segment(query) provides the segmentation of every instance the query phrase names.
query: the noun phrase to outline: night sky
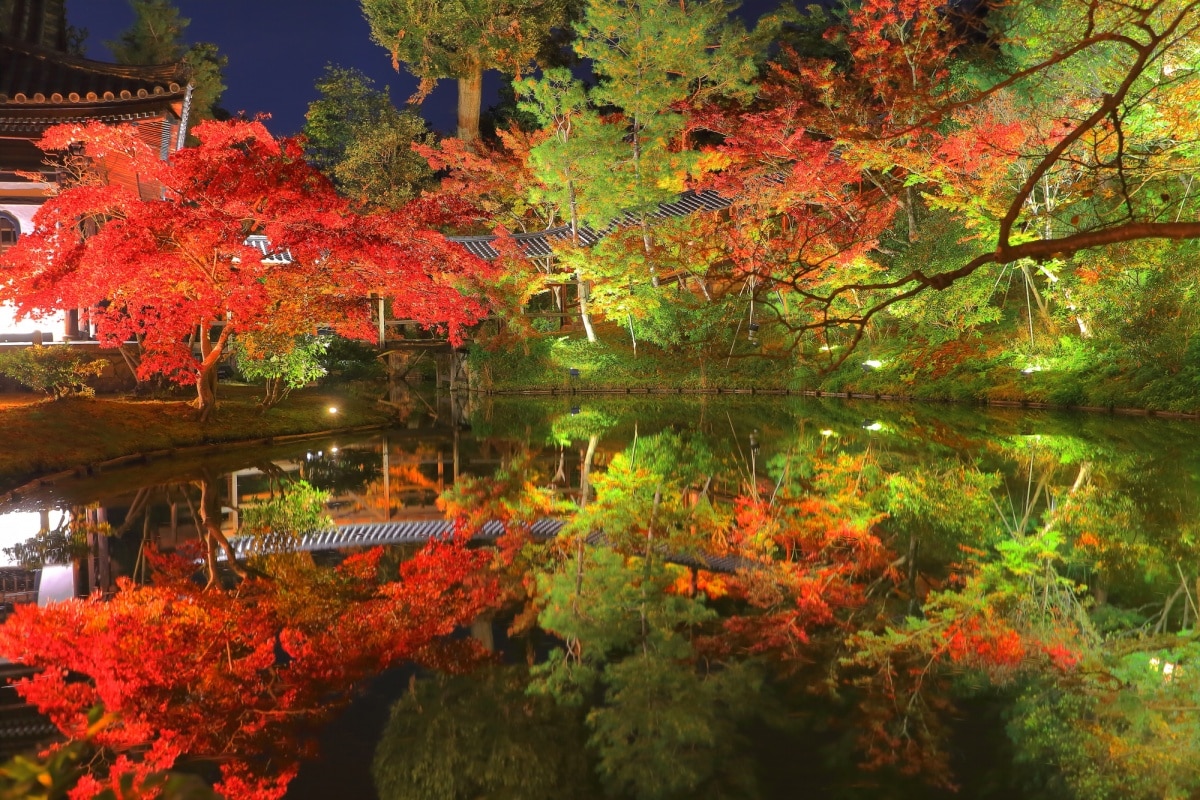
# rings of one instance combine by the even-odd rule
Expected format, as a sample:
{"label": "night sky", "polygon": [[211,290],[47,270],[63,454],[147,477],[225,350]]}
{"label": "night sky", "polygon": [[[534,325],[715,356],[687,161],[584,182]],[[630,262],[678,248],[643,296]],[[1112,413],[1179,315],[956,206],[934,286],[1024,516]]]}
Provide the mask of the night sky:
{"label": "night sky", "polygon": [[[212,41],[230,61],[225,73],[226,90],[220,104],[232,112],[269,113],[268,127],[277,135],[294,134],[301,129],[308,103],[317,96],[313,85],[328,63],[358,68],[375,80],[378,87],[390,86],[393,100],[399,106],[415,91],[417,81],[402,68],[400,74],[392,69],[389,52],[372,42],[357,0],[176,0],[176,4],[192,22],[185,35],[189,42]],[[115,38],[132,23],[133,13],[127,0],[67,0],[68,22],[89,31],[85,46],[89,58],[111,62],[113,57],[104,43]],[[452,133],[455,126],[456,87],[452,81],[443,81],[421,108],[435,130]],[[494,103],[501,77],[493,71],[485,80],[484,107]]]}
{"label": "night sky", "polygon": [[[297,134],[303,125],[307,106],[316,96],[314,85],[328,63],[360,69],[374,80],[378,87],[390,86],[393,101],[400,107],[416,90],[417,82],[402,66],[399,73],[392,69],[390,52],[372,42],[358,0],[174,0],[191,23],[185,34],[188,42],[213,41],[229,60],[225,75],[226,90],[220,104],[233,113],[270,114],[267,125],[275,135]],[[85,46],[89,58],[111,62],[112,56],[105,44],[131,25],[134,16],[128,0],[67,0],[68,22],[89,31]],[[453,81],[442,81],[420,109],[435,131],[452,134],[455,130],[457,89]],[[495,71],[485,74],[483,103],[485,109],[496,102],[502,76]],[[750,21],[777,4],[772,0],[745,0],[739,13]]]}

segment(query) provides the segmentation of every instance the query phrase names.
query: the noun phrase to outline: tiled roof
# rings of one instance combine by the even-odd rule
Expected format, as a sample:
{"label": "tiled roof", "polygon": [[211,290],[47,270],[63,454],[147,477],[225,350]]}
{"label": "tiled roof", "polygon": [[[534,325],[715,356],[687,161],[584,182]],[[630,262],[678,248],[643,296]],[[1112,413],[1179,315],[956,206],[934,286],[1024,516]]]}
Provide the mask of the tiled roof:
{"label": "tiled roof", "polygon": [[256,234],[248,236],[244,242],[245,245],[253,247],[260,251],[264,255],[263,263],[270,264],[286,264],[291,263],[292,259],[290,254],[287,250],[281,251],[272,250],[266,236]]}
{"label": "tiled roof", "polygon": [[[33,144],[50,127],[60,124],[94,122],[129,124],[139,138],[165,158],[176,145],[187,91],[187,77],[181,65],[135,66],[107,64],[73,56],[66,53],[10,37],[0,36],[0,140],[5,169],[40,169],[44,156]],[[122,158],[110,158],[103,163],[111,181],[135,190],[145,199],[161,197],[161,186],[143,181]]]}
{"label": "tiled roof", "polygon": [[183,100],[187,81],[180,65],[148,66],[113,65],[89,60],[8,38],[0,38],[0,128],[12,131],[22,126],[31,132],[58,123],[84,120],[117,121],[136,120],[158,115],[166,104]]}
{"label": "tiled roof", "polygon": [[7,36],[13,39],[65,51],[67,47],[67,24],[65,16],[65,0],[0,0],[0,36]]}
{"label": "tiled roof", "polygon": [[[688,190],[669,202],[660,203],[655,209],[646,215],[649,220],[662,220],[687,216],[702,211],[718,211],[729,207],[733,201],[711,190],[697,192]],[[567,242],[571,240],[571,225],[563,225],[558,227],[531,233],[519,233],[510,235],[524,255],[531,258],[552,256],[554,242]],[[492,235],[477,236],[450,236],[449,240],[460,244],[472,254],[486,260],[495,260],[500,254],[494,245],[499,237]],[[580,245],[589,246],[620,227],[639,224],[642,218],[634,212],[626,212],[599,231],[584,227],[579,232]]]}

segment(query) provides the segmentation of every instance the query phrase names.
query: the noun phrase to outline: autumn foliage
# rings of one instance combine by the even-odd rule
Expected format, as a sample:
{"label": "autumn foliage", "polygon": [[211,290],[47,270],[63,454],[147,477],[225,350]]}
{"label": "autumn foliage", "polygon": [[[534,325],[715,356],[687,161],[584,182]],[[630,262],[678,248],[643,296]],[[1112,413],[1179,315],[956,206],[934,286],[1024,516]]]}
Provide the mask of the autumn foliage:
{"label": "autumn foliage", "polygon": [[[41,207],[32,230],[2,260],[7,282],[0,294],[23,314],[37,315],[58,310],[86,309],[104,346],[136,341],[141,344],[140,376],[161,375],[182,384],[197,384],[201,409],[210,411],[214,398],[214,375],[231,335],[245,331],[281,342],[324,325],[350,337],[371,337],[372,296],[387,298],[396,316],[443,329],[454,341],[484,312],[481,304],[464,295],[470,281],[487,278],[489,267],[426,226],[419,214],[356,213],[323,176],[305,162],[299,142],[274,139],[260,122],[207,122],[194,129],[199,144],[162,160],[127,129],[96,124],[59,126],[48,131],[40,145],[49,152],[73,149],[80,179]],[[106,177],[110,164],[126,164],[145,186],[161,187],[161,197],[146,198]]]}

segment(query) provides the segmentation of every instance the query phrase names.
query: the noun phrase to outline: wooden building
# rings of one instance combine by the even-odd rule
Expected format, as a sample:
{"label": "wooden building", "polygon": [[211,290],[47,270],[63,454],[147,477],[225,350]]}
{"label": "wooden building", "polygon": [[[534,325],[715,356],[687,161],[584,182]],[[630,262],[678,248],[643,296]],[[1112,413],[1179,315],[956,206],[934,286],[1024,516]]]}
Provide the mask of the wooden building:
{"label": "wooden building", "polygon": [[[179,64],[155,66],[127,66],[103,63],[68,53],[64,0],[0,0],[0,252],[8,248],[31,226],[33,215],[59,179],[35,144],[49,127],[65,123],[99,122],[134,126],[140,139],[159,150],[163,158],[183,145],[186,135],[190,90],[185,69]],[[157,197],[161,189],[140,179],[127,165],[115,161],[105,164],[111,179],[138,191],[145,198]],[[0,334],[14,332],[10,315],[0,309]],[[64,334],[79,337],[78,324],[67,319]],[[37,326],[24,324],[31,331]]]}

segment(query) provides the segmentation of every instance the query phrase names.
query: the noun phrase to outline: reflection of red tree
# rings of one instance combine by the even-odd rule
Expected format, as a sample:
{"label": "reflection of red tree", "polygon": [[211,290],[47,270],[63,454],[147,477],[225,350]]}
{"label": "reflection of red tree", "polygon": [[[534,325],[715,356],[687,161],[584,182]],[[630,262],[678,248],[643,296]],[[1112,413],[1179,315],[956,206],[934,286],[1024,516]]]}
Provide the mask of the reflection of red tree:
{"label": "reflection of red tree", "polygon": [[333,572],[316,573],[302,585],[257,579],[245,581],[234,591],[205,591],[191,581],[192,561],[159,556],[155,586],[136,586],[125,580],[112,600],[74,600],[42,608],[22,607],[0,631],[0,654],[43,670],[16,686],[21,695],[48,715],[69,739],[85,737],[88,710],[99,705],[116,719],[92,738],[105,758],[73,791],[72,798],[90,797],[132,772],[138,784],[150,773],[171,768],[181,757],[219,762],[222,779],[216,788],[229,798],[281,798],[301,758],[312,751],[314,727],[342,704],[357,681],[402,660],[446,662],[439,640],[475,618],[496,597],[494,582],[479,571],[490,555],[453,544],[432,544],[402,566],[400,582],[384,583],[378,579],[379,550],[352,557]]}
{"label": "reflection of red tree", "polygon": [[[442,462],[443,454],[437,447],[418,443],[406,449],[393,448],[387,455],[387,474],[372,482],[363,491],[361,501],[365,509],[382,511],[384,518],[414,506],[424,509],[432,509],[437,494],[443,489]],[[432,477],[421,471],[426,467],[436,470],[436,476]]]}
{"label": "reflection of red tree", "polygon": [[815,630],[836,628],[843,623],[845,614],[865,604],[867,584],[885,573],[891,554],[873,531],[879,515],[856,523],[849,520],[840,503],[814,497],[771,504],[742,496],[735,501],[734,521],[727,545],[730,554],[743,559],[749,567],[721,582],[720,591],[747,600],[746,613],[731,615],[723,621],[723,635],[708,644],[720,651],[768,654],[786,663],[807,661],[810,636]]}

